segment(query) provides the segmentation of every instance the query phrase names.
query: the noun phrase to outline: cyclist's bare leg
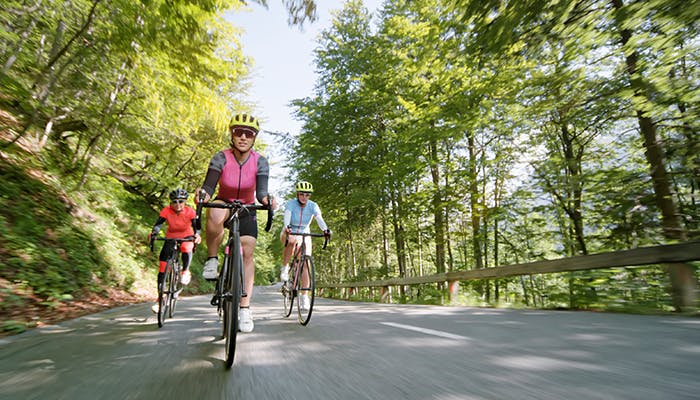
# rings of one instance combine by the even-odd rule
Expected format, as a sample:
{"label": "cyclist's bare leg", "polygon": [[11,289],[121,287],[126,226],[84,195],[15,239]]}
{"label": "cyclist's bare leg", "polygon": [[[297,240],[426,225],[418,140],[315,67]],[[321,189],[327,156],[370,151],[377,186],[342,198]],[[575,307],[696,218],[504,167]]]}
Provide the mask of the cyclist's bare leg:
{"label": "cyclist's bare leg", "polygon": [[224,235],[224,227],[223,225],[229,215],[229,211],[225,209],[208,208],[207,210],[206,233],[207,252],[209,257],[217,257],[219,248],[222,242]]}
{"label": "cyclist's bare leg", "polygon": [[306,243],[306,255],[311,255],[312,253],[312,242],[311,237],[304,237],[304,239]]}
{"label": "cyclist's bare leg", "polygon": [[[287,244],[283,250],[283,265],[288,266],[293,255],[297,248],[299,241],[299,236],[289,236],[286,240]],[[284,246],[285,240],[285,235],[283,235],[281,239]]]}
{"label": "cyclist's bare leg", "polygon": [[256,238],[252,236],[240,236],[243,253],[244,280],[245,278],[244,287],[248,297],[241,298],[241,307],[245,307],[249,306],[253,291],[254,277],[255,271],[254,256],[253,256],[256,244]]}

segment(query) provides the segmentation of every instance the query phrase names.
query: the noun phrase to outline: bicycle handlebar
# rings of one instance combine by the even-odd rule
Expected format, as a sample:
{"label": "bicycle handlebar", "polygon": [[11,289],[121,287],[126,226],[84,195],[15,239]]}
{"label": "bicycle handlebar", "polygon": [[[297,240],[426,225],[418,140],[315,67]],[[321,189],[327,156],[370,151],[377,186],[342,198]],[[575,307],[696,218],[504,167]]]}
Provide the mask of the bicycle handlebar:
{"label": "bicycle handlebar", "polygon": [[[328,243],[330,239],[330,235],[328,235],[321,233],[305,233],[301,232],[303,233],[287,233],[287,236],[291,236],[312,237],[324,237],[325,239],[322,249],[326,249]],[[285,247],[287,246],[288,240],[286,237],[285,242]]]}
{"label": "bicycle handlebar", "polygon": [[157,241],[174,241],[179,244],[183,243],[184,242],[194,242],[195,240],[195,236],[187,236],[189,237],[181,238],[177,238],[155,237],[151,237],[150,246],[151,251],[154,251],[154,242]]}
{"label": "bicycle handlebar", "polygon": [[220,203],[212,202],[204,203],[203,200],[205,195],[204,193],[200,193],[199,201],[197,205],[196,215],[198,227],[201,228],[201,216],[202,208],[211,208],[230,209],[233,211],[231,217],[227,220],[225,225],[228,225],[231,219],[236,212],[242,209],[249,210],[267,210],[267,220],[265,228],[265,231],[269,232],[271,228],[273,220],[274,212],[271,205],[272,201],[271,196],[268,196],[268,205],[244,204],[238,200],[234,200],[233,202]]}

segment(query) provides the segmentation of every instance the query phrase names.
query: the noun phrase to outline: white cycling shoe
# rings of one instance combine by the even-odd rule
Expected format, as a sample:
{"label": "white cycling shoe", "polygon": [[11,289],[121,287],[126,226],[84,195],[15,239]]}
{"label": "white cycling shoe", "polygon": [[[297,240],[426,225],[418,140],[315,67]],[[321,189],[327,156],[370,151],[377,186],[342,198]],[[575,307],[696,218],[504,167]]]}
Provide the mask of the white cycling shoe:
{"label": "white cycling shoe", "polygon": [[252,332],[254,328],[254,324],[252,314],[250,308],[240,308],[239,317],[239,331],[246,333]]}
{"label": "white cycling shoe", "polygon": [[203,272],[202,275],[204,279],[211,281],[217,279],[218,271],[218,258],[210,258],[205,261],[203,268]]}
{"label": "white cycling shoe", "polygon": [[310,298],[308,295],[302,294],[300,299],[301,301],[301,306],[302,310],[309,310],[310,308]]}
{"label": "white cycling shoe", "polygon": [[188,268],[188,270],[183,271],[181,275],[181,283],[184,285],[188,285],[191,281],[191,273]]}

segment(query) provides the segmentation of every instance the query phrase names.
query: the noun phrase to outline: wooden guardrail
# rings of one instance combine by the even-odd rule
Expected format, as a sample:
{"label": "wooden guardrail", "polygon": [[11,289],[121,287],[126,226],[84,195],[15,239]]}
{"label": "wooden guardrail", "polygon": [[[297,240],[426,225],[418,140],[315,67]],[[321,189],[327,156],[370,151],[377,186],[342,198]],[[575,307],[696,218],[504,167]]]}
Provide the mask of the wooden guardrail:
{"label": "wooden guardrail", "polygon": [[317,288],[340,288],[383,287],[419,284],[448,282],[452,291],[455,282],[470,280],[500,278],[512,276],[609,268],[618,267],[637,267],[647,265],[685,262],[700,260],[700,241],[690,241],[682,243],[638,248],[627,250],[572,257],[552,260],[548,260],[480,269],[442,273],[423,276],[396,278],[374,281],[328,283],[322,282],[316,283]]}

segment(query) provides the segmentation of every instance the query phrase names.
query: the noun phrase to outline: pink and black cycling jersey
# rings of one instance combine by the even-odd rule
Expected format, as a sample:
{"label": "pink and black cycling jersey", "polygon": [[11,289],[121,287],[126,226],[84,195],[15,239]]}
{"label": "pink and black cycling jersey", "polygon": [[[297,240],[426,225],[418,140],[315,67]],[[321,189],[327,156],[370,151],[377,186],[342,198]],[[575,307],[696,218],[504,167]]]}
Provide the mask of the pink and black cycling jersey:
{"label": "pink and black cycling jersey", "polygon": [[216,198],[229,202],[239,200],[245,204],[254,204],[256,197],[259,202],[268,194],[269,163],[266,158],[255,151],[251,150],[247,159],[240,164],[230,148],[216,153],[211,160],[205,181],[202,187],[211,195],[218,184],[219,188]]}

